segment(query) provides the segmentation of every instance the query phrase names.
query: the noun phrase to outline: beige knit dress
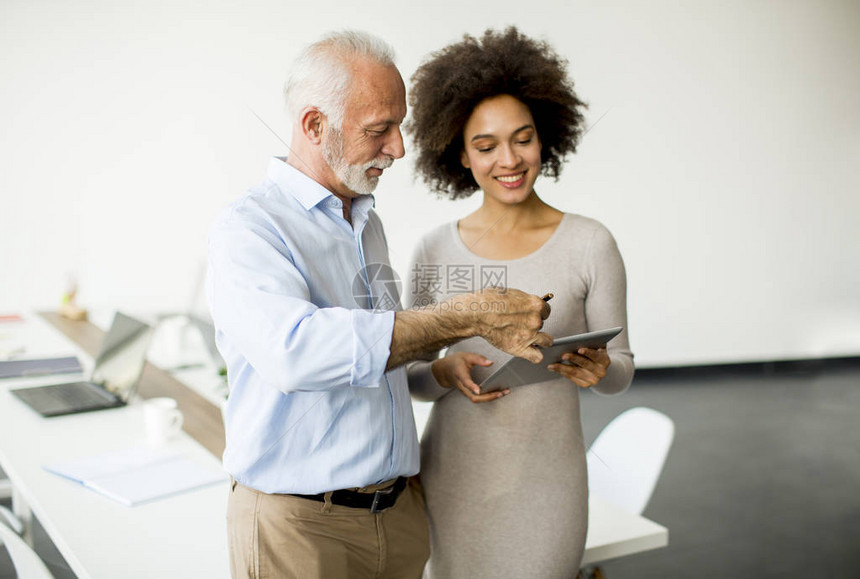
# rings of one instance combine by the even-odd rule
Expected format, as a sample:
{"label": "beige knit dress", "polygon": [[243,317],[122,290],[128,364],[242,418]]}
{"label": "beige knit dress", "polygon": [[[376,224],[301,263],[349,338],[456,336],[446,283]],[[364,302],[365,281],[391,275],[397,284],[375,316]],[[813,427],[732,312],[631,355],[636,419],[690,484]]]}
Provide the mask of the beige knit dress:
{"label": "beige knit dress", "polygon": [[[433,579],[574,578],[578,570],[586,536],[588,498],[585,453],[580,416],[579,387],[564,378],[515,388],[507,397],[476,405],[455,389],[443,389],[433,380],[428,363],[419,362],[410,366],[410,389],[416,399],[435,400],[421,443],[421,477],[426,497],[431,530],[431,556],[424,576]],[[634,369],[626,328],[626,277],[621,257],[610,231],[593,219],[566,213],[553,235],[541,248],[526,257],[505,261],[487,260],[472,253],[460,239],[456,222],[443,225],[424,236],[414,254],[407,291],[407,305],[422,305],[490,285],[503,285],[538,295],[553,292],[552,311],[542,330],[558,337],[622,325],[626,329],[608,345],[611,362],[607,376],[593,389],[604,394],[621,393],[631,382]],[[493,367],[472,369],[478,383],[510,357],[478,337],[454,345],[450,351],[475,351],[494,361]]]}

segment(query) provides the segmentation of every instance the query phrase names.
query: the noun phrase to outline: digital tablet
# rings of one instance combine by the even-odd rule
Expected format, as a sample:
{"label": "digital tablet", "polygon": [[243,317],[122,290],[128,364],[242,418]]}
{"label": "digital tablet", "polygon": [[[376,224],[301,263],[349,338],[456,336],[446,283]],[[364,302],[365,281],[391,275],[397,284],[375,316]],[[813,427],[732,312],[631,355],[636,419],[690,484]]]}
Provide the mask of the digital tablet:
{"label": "digital tablet", "polygon": [[622,326],[556,339],[551,347],[541,348],[543,359],[540,363],[535,364],[523,358],[513,357],[487,378],[480,385],[482,392],[504,388],[509,388],[551,380],[559,378],[559,374],[548,370],[547,366],[554,363],[563,363],[561,357],[565,353],[573,352],[582,347],[591,348],[597,348],[605,346],[608,342],[622,331]]}

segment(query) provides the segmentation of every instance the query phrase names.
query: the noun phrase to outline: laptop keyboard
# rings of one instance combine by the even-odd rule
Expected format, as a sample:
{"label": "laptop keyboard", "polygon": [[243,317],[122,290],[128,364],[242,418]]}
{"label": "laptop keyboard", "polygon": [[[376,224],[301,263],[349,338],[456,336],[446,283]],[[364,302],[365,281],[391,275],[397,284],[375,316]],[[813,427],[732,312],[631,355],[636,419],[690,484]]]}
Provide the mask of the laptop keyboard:
{"label": "laptop keyboard", "polygon": [[40,389],[46,397],[65,405],[79,408],[91,406],[100,406],[117,400],[108,393],[99,390],[84,383],[68,384],[44,387]]}

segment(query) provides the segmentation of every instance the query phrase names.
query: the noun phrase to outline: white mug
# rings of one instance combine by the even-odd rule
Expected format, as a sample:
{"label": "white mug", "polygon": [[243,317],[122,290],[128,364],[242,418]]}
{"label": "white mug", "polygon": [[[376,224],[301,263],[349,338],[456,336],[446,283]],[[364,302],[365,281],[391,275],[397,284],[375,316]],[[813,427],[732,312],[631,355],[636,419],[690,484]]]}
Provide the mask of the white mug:
{"label": "white mug", "polygon": [[163,444],[180,432],[183,422],[183,414],[177,407],[177,400],[166,397],[158,397],[144,401],[144,419],[147,439],[150,444],[155,445]]}

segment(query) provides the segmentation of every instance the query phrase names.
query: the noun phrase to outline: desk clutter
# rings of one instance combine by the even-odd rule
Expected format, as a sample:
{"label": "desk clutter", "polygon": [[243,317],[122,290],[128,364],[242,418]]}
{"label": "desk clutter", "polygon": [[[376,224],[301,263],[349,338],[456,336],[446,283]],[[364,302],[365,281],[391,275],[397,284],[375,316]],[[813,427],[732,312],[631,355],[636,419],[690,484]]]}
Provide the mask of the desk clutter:
{"label": "desk clutter", "polygon": [[76,301],[78,289],[77,283],[73,276],[69,276],[67,283],[67,289],[64,293],[58,311],[60,315],[70,320],[77,321],[82,321],[88,319],[88,314],[87,310],[79,306]]}
{"label": "desk clutter", "polygon": [[134,447],[45,465],[45,470],[71,480],[127,506],[133,506],[198,488],[226,480],[227,474],[222,470],[200,465],[178,453],[165,450],[142,447]]}

